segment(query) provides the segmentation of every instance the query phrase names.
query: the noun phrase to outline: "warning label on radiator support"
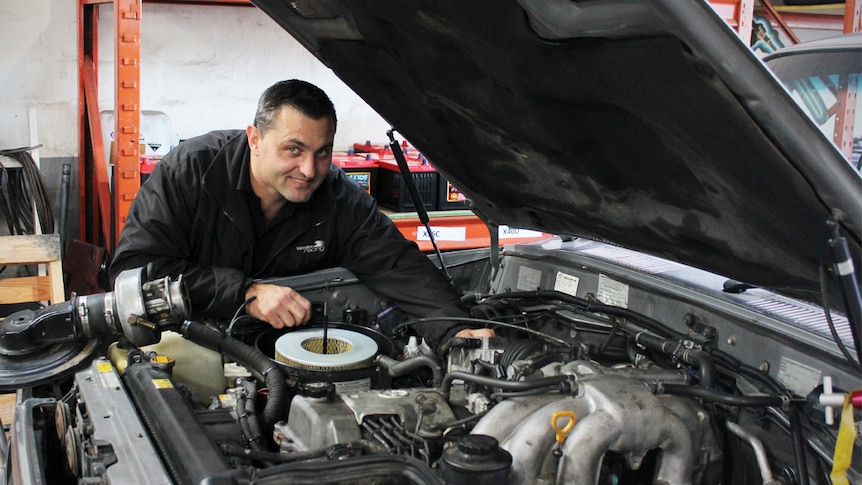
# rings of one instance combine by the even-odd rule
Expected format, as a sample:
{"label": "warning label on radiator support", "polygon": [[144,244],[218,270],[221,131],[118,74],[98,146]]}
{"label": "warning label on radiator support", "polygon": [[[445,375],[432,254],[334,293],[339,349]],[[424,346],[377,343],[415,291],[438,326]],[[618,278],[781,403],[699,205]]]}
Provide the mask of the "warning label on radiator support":
{"label": "warning label on radiator support", "polygon": [[614,280],[604,274],[600,274],[598,287],[596,295],[597,299],[601,302],[609,305],[618,306],[624,308],[628,308],[629,288],[627,284]]}
{"label": "warning label on radiator support", "polygon": [[576,297],[580,279],[578,277],[561,272],[558,272],[555,279],[554,290],[562,292]]}
{"label": "warning label on radiator support", "polygon": [[802,396],[806,396],[819,384],[822,372],[818,369],[806,365],[801,362],[782,356],[777,377],[778,382],[796,394]]}

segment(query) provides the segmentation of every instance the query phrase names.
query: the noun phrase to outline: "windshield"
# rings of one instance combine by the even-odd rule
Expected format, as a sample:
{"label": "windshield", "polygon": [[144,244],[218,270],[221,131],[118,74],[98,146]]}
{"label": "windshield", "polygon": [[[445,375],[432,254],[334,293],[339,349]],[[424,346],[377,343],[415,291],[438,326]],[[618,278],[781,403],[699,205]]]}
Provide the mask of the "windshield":
{"label": "windshield", "polygon": [[842,51],[814,51],[789,53],[770,58],[765,62],[786,86],[793,98],[817,124],[822,132],[835,143],[856,170],[860,170],[860,154],[862,154],[862,111],[858,94],[862,85],[862,54],[859,49]]}

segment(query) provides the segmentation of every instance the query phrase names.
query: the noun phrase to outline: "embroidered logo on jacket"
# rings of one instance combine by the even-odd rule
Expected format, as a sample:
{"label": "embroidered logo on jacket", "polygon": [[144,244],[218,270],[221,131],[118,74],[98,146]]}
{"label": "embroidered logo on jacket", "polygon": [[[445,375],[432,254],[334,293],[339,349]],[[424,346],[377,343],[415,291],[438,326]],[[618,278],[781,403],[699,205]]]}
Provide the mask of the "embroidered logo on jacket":
{"label": "embroidered logo on jacket", "polygon": [[296,250],[302,252],[306,254],[315,253],[321,253],[325,252],[325,241],[321,240],[316,240],[313,244],[301,246],[296,246]]}

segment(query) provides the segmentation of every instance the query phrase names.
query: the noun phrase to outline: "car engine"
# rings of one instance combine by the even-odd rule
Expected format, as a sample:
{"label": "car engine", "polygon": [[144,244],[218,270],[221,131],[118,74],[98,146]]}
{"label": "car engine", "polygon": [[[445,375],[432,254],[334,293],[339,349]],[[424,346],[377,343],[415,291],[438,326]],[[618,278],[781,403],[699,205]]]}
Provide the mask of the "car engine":
{"label": "car engine", "polygon": [[[799,320],[819,321],[823,311],[757,289],[730,292],[715,275],[684,274],[688,283],[680,285],[682,267],[651,257],[619,266],[619,249],[558,239],[552,244],[508,246],[495,266],[482,250],[449,256],[446,264],[466,290],[462,299],[472,315],[463,322],[495,329],[497,337],[454,338],[434,350],[410,332],[415,320],[369,292],[348,272],[337,269],[280,280],[315,302],[315,321],[297,330],[275,330],[240,314],[230,323],[190,321],[171,327],[181,343],[173,349],[150,345],[154,339],[121,337],[90,363],[80,366],[64,381],[43,383],[20,392],[8,466],[13,483],[97,483],[534,484],[780,484],[829,483],[840,420],[825,415],[843,410],[836,396],[851,403],[861,400],[851,390],[858,377],[850,362],[841,359],[817,325],[799,326]],[[205,369],[181,369],[183,360],[204,364]],[[850,468],[851,483],[860,483],[858,472]],[[859,464],[858,442],[850,459]],[[764,300],[772,304],[770,312],[762,311]]]}

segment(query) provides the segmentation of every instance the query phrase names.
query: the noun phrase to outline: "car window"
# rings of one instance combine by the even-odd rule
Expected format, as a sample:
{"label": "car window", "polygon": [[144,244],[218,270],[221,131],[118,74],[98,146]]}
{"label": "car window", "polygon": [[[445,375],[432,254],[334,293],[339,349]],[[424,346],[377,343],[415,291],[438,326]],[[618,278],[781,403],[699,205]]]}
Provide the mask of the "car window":
{"label": "car window", "polygon": [[[813,51],[789,54],[768,59],[766,63],[786,86],[795,101],[817,124],[827,137],[841,147],[840,143],[852,141],[852,154],[847,148],[842,151],[854,167],[859,170],[862,151],[862,111],[858,94],[862,89],[862,54],[859,49],[836,52]],[[855,103],[855,109],[845,109],[841,103],[846,102]]]}

